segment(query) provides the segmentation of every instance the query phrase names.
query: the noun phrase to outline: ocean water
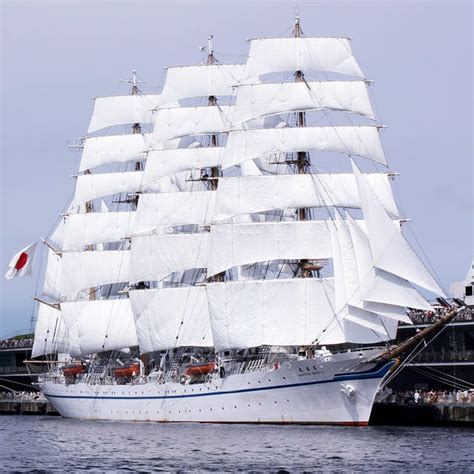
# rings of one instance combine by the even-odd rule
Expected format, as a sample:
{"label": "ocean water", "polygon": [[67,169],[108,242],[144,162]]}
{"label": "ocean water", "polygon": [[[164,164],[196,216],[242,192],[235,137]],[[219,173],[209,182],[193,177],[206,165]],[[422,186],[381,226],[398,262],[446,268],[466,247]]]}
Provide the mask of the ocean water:
{"label": "ocean water", "polygon": [[474,430],[460,428],[366,427],[361,428],[347,427],[193,424],[169,424],[77,421],[56,417],[14,416],[0,416],[0,472],[72,472],[76,471],[107,472],[125,471],[136,472],[178,471],[253,472],[365,471],[474,472]]}

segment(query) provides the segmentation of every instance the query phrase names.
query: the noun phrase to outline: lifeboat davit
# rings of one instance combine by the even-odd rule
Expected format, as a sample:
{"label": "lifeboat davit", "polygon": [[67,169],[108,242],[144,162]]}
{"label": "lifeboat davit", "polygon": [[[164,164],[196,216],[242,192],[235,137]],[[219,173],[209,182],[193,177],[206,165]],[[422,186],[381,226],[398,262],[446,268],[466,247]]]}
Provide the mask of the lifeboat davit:
{"label": "lifeboat davit", "polygon": [[62,370],[64,375],[67,376],[76,376],[86,371],[86,368],[84,364],[71,364],[64,366],[60,369]]}
{"label": "lifeboat davit", "polygon": [[187,367],[184,372],[186,376],[190,377],[194,377],[206,375],[210,373],[215,369],[216,365],[213,361],[208,363],[200,364],[194,364],[190,366]]}
{"label": "lifeboat davit", "polygon": [[130,377],[139,375],[140,371],[140,366],[137,362],[137,364],[134,364],[114,369],[114,376],[117,377]]}

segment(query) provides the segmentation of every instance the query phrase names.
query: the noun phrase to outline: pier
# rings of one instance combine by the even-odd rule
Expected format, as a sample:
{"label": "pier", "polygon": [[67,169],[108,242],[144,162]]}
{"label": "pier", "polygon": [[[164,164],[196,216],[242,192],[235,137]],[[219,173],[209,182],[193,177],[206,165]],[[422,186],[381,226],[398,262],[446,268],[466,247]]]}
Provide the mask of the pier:
{"label": "pier", "polygon": [[51,404],[46,400],[17,400],[13,399],[11,400],[0,400],[0,415],[40,415],[59,416],[59,414]]}
{"label": "pier", "polygon": [[420,426],[443,426],[474,427],[474,404],[427,404],[415,405],[384,403],[375,403],[372,412],[369,424],[372,425]]}

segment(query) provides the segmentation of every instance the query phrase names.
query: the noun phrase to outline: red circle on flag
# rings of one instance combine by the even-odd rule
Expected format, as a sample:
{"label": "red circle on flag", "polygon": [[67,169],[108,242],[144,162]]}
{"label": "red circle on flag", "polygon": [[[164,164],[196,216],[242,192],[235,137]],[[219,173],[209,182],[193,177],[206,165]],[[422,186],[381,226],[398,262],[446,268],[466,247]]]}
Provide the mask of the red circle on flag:
{"label": "red circle on flag", "polygon": [[24,252],[22,252],[18,259],[16,264],[15,267],[16,270],[21,270],[26,264],[28,260],[28,254]]}

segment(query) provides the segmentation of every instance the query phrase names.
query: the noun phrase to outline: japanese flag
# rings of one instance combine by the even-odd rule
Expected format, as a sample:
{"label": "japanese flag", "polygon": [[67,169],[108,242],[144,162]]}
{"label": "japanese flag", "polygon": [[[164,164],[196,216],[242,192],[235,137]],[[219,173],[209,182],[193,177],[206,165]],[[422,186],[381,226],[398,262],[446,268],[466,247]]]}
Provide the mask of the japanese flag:
{"label": "japanese flag", "polygon": [[5,278],[9,280],[13,278],[27,275],[31,275],[32,271],[33,262],[34,254],[36,249],[37,241],[22,250],[15,255],[10,261],[7,273],[5,274]]}

